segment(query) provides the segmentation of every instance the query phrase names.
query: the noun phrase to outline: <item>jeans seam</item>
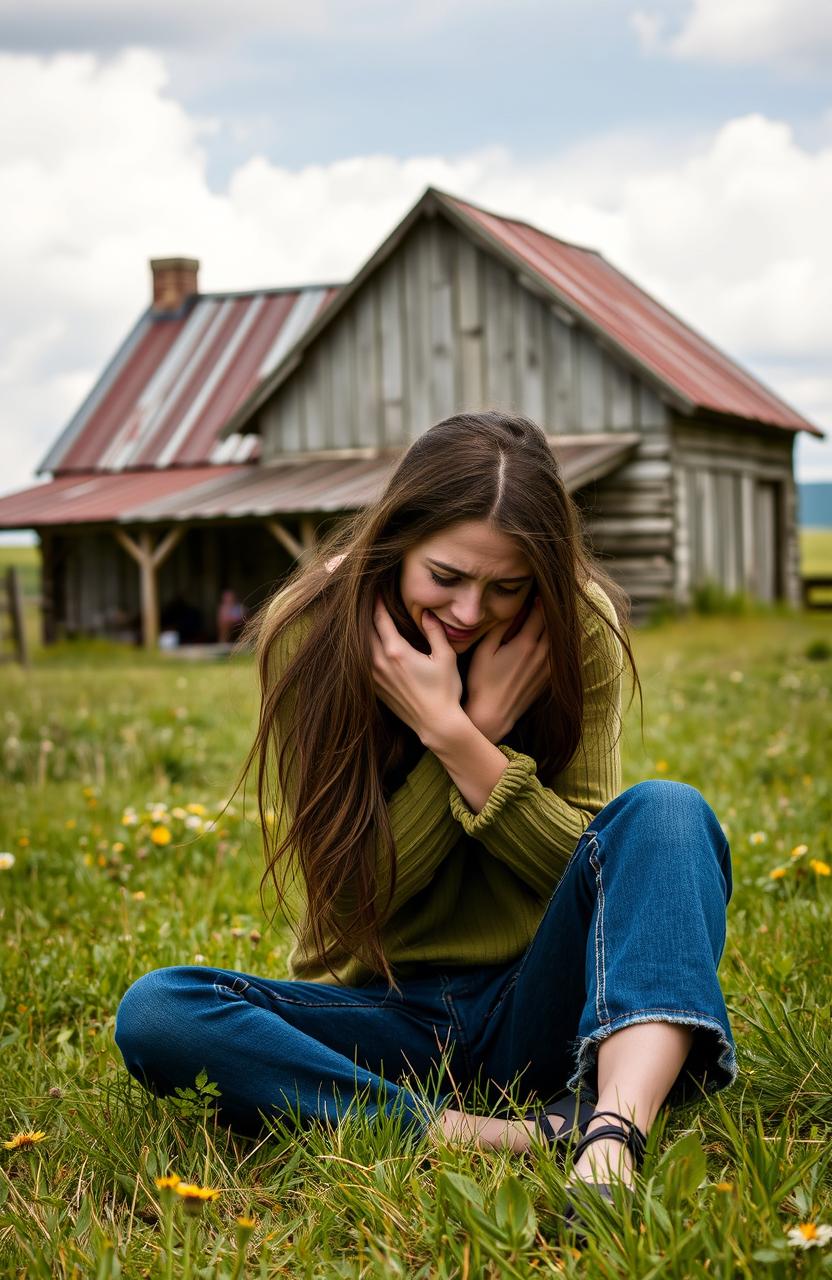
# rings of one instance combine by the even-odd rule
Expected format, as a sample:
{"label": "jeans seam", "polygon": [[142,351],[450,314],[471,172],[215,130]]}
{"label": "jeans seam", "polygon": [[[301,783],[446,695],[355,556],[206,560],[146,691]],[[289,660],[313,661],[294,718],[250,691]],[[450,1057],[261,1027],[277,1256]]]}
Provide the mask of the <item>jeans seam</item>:
{"label": "jeans seam", "polygon": [[596,1014],[600,1023],[605,1024],[611,1022],[606,1000],[605,943],[604,926],[605,896],[600,862],[596,854],[598,843],[593,834],[593,847],[589,855],[589,861],[595,872],[598,903],[595,932],[596,992]]}
{"label": "jeans seam", "polygon": [[[264,993],[271,1002],[277,1005],[281,1003],[307,1008],[348,1009],[352,1011],[374,1011],[383,1006],[372,1002],[362,1003],[352,1003],[340,1001],[311,1001],[303,1000],[277,993],[265,989]],[[226,982],[219,981],[212,984],[217,994],[241,996],[253,985],[241,977],[237,976]]]}
{"label": "jeans seam", "polygon": [[239,977],[235,977],[229,981],[218,981],[213,983],[214,990],[219,994],[243,995],[250,985],[246,980]]}
{"label": "jeans seam", "polygon": [[448,1014],[449,1021],[456,1033],[457,1041],[462,1051],[468,1077],[473,1076],[473,1067],[471,1049],[466,1035],[448,983],[442,978],[442,999]]}

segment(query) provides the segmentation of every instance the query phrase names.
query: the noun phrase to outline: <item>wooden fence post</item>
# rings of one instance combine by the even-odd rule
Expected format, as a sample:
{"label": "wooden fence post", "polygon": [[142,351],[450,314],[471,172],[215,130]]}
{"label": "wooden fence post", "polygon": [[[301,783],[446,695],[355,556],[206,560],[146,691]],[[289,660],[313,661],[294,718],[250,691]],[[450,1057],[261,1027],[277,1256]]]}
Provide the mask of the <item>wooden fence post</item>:
{"label": "wooden fence post", "polygon": [[6,586],[7,608],[10,625],[10,632],[17,660],[25,667],[29,667],[29,656],[25,625],[22,590],[18,571],[16,566],[8,566],[6,573]]}

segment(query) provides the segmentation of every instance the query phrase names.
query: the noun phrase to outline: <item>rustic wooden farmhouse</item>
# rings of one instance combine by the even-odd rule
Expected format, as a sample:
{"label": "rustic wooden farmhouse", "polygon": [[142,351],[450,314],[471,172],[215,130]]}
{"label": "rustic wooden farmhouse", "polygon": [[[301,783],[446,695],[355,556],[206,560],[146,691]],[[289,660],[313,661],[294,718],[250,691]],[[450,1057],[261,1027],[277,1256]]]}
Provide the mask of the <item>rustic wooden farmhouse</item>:
{"label": "rustic wooden farmhouse", "polygon": [[190,617],[200,639],[214,638],[216,604],[224,588],[256,606],[325,523],[374,499],[407,444],[440,418],[461,408],[500,407],[527,413],[546,429],[568,485],[583,509],[596,549],[632,597],[637,619],[664,600],[687,605],[697,587],[710,583],[770,600],[799,601],[793,446],[797,431],[821,431],[597,254],[430,188],[354,278],[346,286],[200,295],[193,259],[154,261],[154,301],[39,469],[55,476],[49,484],[0,500],[0,528],[37,527],[45,553],[46,634],[142,629],[146,643],[155,644],[158,629]]}

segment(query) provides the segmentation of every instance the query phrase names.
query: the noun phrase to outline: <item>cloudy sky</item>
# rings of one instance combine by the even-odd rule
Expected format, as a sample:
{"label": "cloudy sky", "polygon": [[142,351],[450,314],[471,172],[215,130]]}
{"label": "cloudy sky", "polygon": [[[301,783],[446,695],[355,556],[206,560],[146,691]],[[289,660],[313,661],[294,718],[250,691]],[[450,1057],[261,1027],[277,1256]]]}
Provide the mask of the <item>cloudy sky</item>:
{"label": "cloudy sky", "polygon": [[[486,0],[235,0],[0,0],[0,424],[1,492],[22,488],[150,297],[149,257],[182,254],[201,258],[200,287],[217,290],[348,279],[429,182],[598,249],[832,434],[832,9],[830,0]],[[798,478],[832,480],[832,443],[800,439]]]}

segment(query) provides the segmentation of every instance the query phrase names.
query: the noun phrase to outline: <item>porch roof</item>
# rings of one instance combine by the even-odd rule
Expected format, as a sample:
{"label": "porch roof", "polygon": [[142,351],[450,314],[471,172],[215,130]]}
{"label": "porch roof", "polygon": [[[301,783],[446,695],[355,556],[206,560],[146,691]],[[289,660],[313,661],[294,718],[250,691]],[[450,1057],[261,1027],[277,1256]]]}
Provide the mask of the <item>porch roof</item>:
{"label": "porch roof", "polygon": [[[164,524],[355,510],[377,500],[404,452],[362,451],[298,456],[267,464],[177,469],[61,477],[0,499],[0,530],[92,524]],[[573,492],[617,469],[636,449],[641,437],[636,434],[613,433],[602,435],[553,436],[548,440],[559,463],[567,490]]]}

